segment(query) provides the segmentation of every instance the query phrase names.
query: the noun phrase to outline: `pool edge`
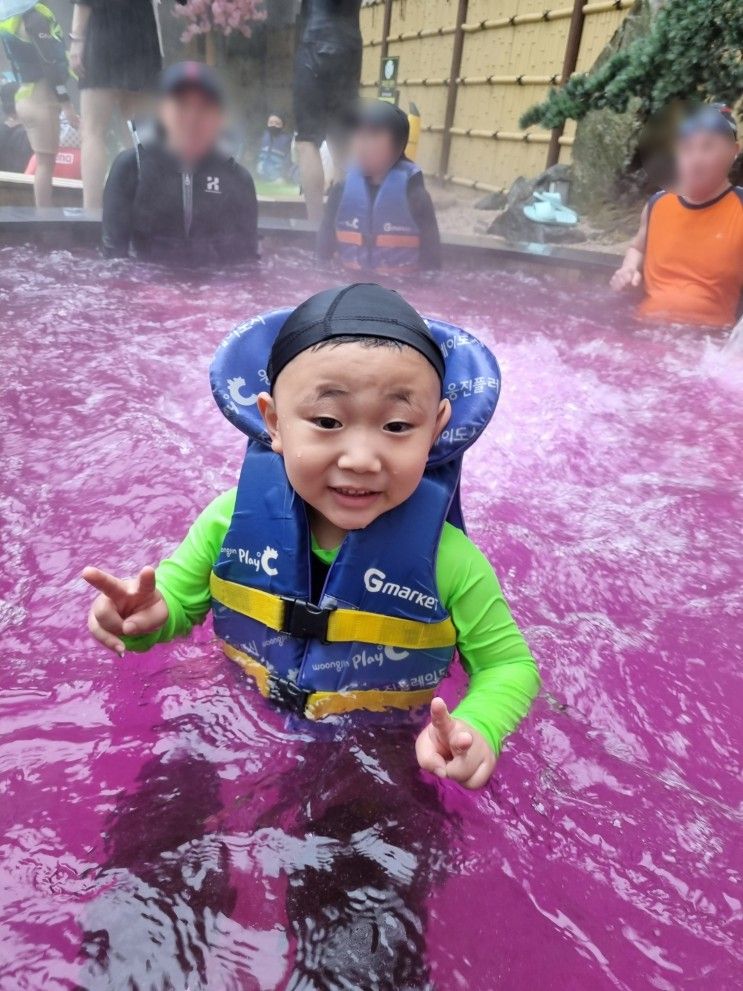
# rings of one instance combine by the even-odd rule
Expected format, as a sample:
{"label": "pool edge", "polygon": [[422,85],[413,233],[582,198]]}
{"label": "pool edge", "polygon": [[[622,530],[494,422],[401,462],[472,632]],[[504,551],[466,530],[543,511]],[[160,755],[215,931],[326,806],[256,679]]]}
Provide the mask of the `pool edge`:
{"label": "pool edge", "polygon": [[[441,236],[444,260],[449,263],[468,261],[501,263],[505,262],[597,273],[610,273],[621,263],[621,256],[615,253],[568,246],[500,240],[491,235],[477,234],[467,235],[444,231]],[[0,206],[0,244],[4,246],[31,244],[46,248],[94,247],[100,242],[100,211],[88,211],[75,207],[52,207],[37,211],[31,207]],[[262,205],[259,214],[259,234],[265,239],[298,243],[311,247],[316,228],[306,219],[276,216]]]}

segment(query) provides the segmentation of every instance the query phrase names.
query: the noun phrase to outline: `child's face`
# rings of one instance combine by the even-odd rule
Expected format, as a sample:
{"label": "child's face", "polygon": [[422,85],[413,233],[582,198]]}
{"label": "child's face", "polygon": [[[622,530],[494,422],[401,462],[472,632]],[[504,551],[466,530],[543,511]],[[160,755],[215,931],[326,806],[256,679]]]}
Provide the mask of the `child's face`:
{"label": "child's face", "polygon": [[432,445],[449,420],[451,410],[448,400],[442,400],[440,382],[432,366],[413,348],[370,347],[354,342],[305,351],[292,360],[279,374],[272,396],[263,392],[257,401],[272,440],[272,449],[283,456],[290,484],[309,507],[314,534],[322,546],[335,547],[349,530],[362,529],[410,497],[420,483]]}
{"label": "child's face", "polygon": [[351,157],[363,175],[370,177],[382,176],[390,170],[400,155],[392,136],[387,130],[366,127],[362,127],[353,136],[351,148]]}

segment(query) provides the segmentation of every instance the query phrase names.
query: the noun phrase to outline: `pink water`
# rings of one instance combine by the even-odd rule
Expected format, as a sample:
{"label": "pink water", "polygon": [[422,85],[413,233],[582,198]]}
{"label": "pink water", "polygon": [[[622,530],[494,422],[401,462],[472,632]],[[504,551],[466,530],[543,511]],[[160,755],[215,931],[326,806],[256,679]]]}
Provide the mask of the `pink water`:
{"label": "pink water", "polygon": [[[177,991],[356,989],[503,991],[632,989],[736,991],[743,985],[741,806],[740,590],[741,369],[716,340],[688,330],[638,328],[600,289],[511,273],[459,272],[406,292],[424,313],[462,324],[483,337],[501,360],[505,388],[494,422],[465,465],[465,503],[474,537],[492,561],[541,667],[545,688],[528,721],[506,747],[490,787],[478,795],[424,780],[413,767],[412,729],[346,728],[331,737],[285,723],[218,652],[207,623],[192,639],[119,661],[87,639],[84,620],[90,594],[77,575],[90,562],[125,575],[173,548],[201,507],[236,479],[244,444],[210,399],[206,372],[213,348],[236,322],[265,309],[298,302],[334,279],[312,271],[306,255],[289,252],[252,273],[200,281],[79,255],[0,250],[3,374],[3,570],[0,787],[0,990]],[[457,675],[445,695],[462,690]]]}

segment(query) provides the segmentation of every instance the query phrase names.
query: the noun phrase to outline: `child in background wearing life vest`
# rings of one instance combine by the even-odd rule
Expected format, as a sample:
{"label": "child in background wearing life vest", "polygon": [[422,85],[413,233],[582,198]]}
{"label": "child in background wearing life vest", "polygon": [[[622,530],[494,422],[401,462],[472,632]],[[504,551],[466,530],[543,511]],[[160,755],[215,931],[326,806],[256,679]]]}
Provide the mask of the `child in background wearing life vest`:
{"label": "child in background wearing life vest", "polygon": [[350,167],[344,182],[331,188],[318,234],[317,251],[320,259],[329,260],[336,255],[347,270],[390,273],[440,269],[441,265],[440,237],[433,204],[424,184],[422,170],[403,155],[409,138],[409,118],[400,108],[384,101],[371,101],[361,106],[351,144]]}
{"label": "child in background wearing life vest", "polygon": [[622,265],[612,277],[611,287],[618,292],[643,286],[646,294],[639,307],[639,316],[656,321],[720,327],[733,326],[743,299],[743,189],[731,186],[729,174],[740,149],[735,119],[730,109],[721,104],[711,104],[695,110],[680,125],[676,148],[677,181],[673,192],[662,191],[651,197],[642,214],[640,229],[627,251]]}
{"label": "child in background wearing life vest", "polygon": [[[416,740],[419,766],[470,788],[480,788],[490,779],[503,739],[525,716],[540,684],[533,658],[510,613],[490,564],[458,526],[446,521],[457,490],[458,462],[431,469],[428,456],[452,417],[451,400],[441,397],[447,368],[441,348],[421,316],[396,293],[374,285],[358,284],[319,293],[281,319],[264,373],[270,389],[248,398],[239,391],[246,379],[229,379],[228,417],[239,402],[257,424],[238,487],[218,496],[196,520],[182,544],[154,570],[146,567],[135,578],[119,579],[89,566],[82,576],[100,592],[89,613],[89,631],[102,644],[121,655],[187,634],[214,607],[215,630],[227,643],[226,652],[250,673],[267,696],[285,704],[287,687],[303,697],[300,712],[309,714],[310,702],[327,713],[379,707],[363,699],[386,697],[385,706],[404,707],[430,699],[430,720]],[[455,646],[470,679],[467,694],[451,715],[444,701],[414,687],[433,685],[444,676]],[[391,673],[409,672],[389,694],[367,691],[380,668],[350,665],[345,640],[356,650],[370,621],[369,650]],[[329,677],[327,666],[348,667],[348,690],[299,692],[297,685],[308,656],[313,656],[318,684]],[[419,639],[386,641],[409,649],[384,652],[374,645],[402,629]],[[483,354],[497,372],[493,358],[476,340],[463,338],[464,360]],[[247,346],[269,327],[270,314],[248,328]],[[284,679],[271,674],[283,653],[294,651]],[[482,421],[449,432],[474,437],[482,427]],[[268,635],[257,649],[246,644],[258,636],[257,617]],[[248,649],[278,661],[262,665],[247,655]],[[346,634],[331,635],[331,622],[346,624]],[[277,605],[284,615],[281,621],[269,618]],[[433,644],[438,629],[452,634]],[[359,613],[343,607],[361,601]],[[418,614],[419,623],[398,617]]]}
{"label": "child in background wearing life vest", "polygon": [[293,168],[291,157],[292,136],[285,129],[283,118],[279,114],[273,113],[268,116],[259,151],[256,160],[256,176],[265,182],[278,183],[291,181]]}

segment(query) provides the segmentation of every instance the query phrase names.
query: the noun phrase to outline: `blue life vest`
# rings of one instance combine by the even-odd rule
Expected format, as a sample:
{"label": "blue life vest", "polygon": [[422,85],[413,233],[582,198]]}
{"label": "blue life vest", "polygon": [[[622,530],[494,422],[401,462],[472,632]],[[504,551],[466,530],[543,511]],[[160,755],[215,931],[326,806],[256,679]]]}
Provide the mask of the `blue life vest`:
{"label": "blue life vest", "polygon": [[339,256],[345,267],[352,270],[372,270],[378,272],[390,272],[414,270],[419,267],[420,230],[410,211],[407,193],[409,178],[421,172],[419,165],[402,158],[388,173],[373,200],[365,178],[358,169],[349,169],[335,221],[336,238]]}
{"label": "blue life vest", "polygon": [[284,178],[287,172],[287,163],[290,157],[291,149],[291,135],[283,133],[274,136],[267,129],[263,135],[256,166],[256,172],[259,177],[267,181],[274,181]]}
{"label": "blue life vest", "polygon": [[319,604],[311,604],[311,537],[305,505],[288,482],[282,457],[273,451],[256,403],[258,393],[267,389],[266,363],[275,336],[292,311],[284,308],[239,325],[218,348],[209,373],[214,396],[224,415],[249,437],[233,517],[211,578],[214,626],[227,654],[255,678],[264,693],[313,718],[357,708],[409,707],[427,702],[446,673],[454,652],[456,633],[437,592],[436,557],[445,520],[464,529],[458,492],[462,457],[490,420],[499,397],[500,375],[494,355],[474,337],[446,323],[427,321],[446,358],[445,393],[452,402],[452,419],[432,449],[424,476],[412,497],[362,530],[349,532],[329,570]]}

